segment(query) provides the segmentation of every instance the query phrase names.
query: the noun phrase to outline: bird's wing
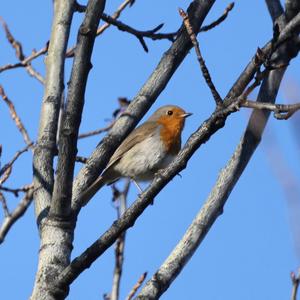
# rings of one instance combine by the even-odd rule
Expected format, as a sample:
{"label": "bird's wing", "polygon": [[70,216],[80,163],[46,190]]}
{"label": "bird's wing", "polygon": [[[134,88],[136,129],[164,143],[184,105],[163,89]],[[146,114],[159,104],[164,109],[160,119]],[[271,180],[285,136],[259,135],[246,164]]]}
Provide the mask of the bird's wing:
{"label": "bird's wing", "polygon": [[146,122],[133,130],[125,139],[117,149],[113,155],[108,163],[107,167],[104,169],[103,173],[106,171],[123,157],[124,153],[125,153],[133,147],[141,142],[146,138],[144,137],[149,137],[154,134],[156,134],[159,129],[156,122]]}

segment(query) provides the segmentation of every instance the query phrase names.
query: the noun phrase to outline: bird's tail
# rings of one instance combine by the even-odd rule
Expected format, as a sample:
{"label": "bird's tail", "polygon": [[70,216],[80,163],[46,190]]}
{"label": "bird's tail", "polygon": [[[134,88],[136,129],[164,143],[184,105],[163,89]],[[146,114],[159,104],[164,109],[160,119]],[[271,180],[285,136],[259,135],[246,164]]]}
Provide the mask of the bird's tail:
{"label": "bird's tail", "polygon": [[101,187],[102,187],[107,183],[103,176],[99,176],[87,189],[83,191],[79,197],[78,202],[80,202],[82,206],[86,205],[89,200],[96,194]]}

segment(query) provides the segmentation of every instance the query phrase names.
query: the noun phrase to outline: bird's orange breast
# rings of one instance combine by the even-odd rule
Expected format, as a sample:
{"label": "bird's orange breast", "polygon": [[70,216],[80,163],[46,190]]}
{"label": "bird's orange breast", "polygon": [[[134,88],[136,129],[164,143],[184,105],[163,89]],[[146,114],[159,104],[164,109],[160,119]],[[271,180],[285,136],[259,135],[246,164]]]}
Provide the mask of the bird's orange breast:
{"label": "bird's orange breast", "polygon": [[170,120],[167,118],[162,118],[156,122],[163,126],[162,127],[160,132],[160,136],[165,146],[168,153],[173,154],[173,155],[178,153],[181,147],[181,133],[183,129],[184,121],[184,120],[178,118]]}

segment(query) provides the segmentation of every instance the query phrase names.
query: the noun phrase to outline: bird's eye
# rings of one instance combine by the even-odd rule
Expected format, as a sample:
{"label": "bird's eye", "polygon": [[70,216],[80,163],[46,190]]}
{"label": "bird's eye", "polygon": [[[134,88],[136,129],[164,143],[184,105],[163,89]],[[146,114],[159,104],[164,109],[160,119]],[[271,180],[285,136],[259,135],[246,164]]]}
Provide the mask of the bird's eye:
{"label": "bird's eye", "polygon": [[172,110],[168,110],[167,113],[170,117],[173,113],[173,111]]}

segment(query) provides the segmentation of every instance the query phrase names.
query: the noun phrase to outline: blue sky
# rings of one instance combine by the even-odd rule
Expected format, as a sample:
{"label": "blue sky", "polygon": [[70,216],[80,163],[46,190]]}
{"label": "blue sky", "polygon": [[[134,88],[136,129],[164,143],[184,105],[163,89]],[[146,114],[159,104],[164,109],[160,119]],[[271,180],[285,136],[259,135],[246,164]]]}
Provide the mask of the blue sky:
{"label": "blue sky", "polygon": [[[192,299],[222,300],[227,299],[272,300],[288,299],[291,291],[290,271],[299,268],[299,245],[294,238],[300,223],[295,222],[296,206],[287,199],[282,180],[290,189],[294,179],[299,190],[299,147],[295,129],[299,124],[299,116],[288,121],[278,121],[271,118],[266,130],[263,141],[228,200],[223,214],[214,225],[204,241],[187,266],[162,298],[166,300]],[[155,200],[155,205],[149,207],[126,236],[125,262],[121,288],[121,300],[125,297],[143,272],[148,271],[148,280],[180,239],[210,192],[219,172],[233,152],[246,125],[250,110],[243,109],[227,119],[226,126],[215,134],[208,143],[202,146],[189,162],[188,167],[167,186]],[[88,81],[81,132],[104,127],[117,105],[117,98],[121,96],[133,98],[147,79],[163,54],[170,45],[169,41],[147,41],[150,52],[145,53],[136,38],[126,33],[111,28],[96,40],[92,59],[93,67]],[[264,1],[238,1],[226,21],[213,30],[199,35],[200,46],[214,82],[221,95],[225,95],[259,46],[263,46],[272,37],[272,25]],[[5,299],[27,299],[31,292],[36,268],[39,242],[32,205],[24,217],[15,225],[0,248],[0,271],[1,285],[0,298]],[[184,141],[211,114],[215,104],[202,77],[194,50],[189,54],[149,112],[148,117],[159,105],[176,104],[195,114],[187,120],[183,136]],[[51,27],[52,1],[11,1],[2,2],[1,15],[8,24],[12,34],[22,43],[25,54],[30,54],[33,48],[41,49],[49,37]],[[36,140],[43,86],[34,79],[29,77],[23,68],[1,73],[0,82],[13,102],[32,139]],[[111,201],[111,189],[105,186],[81,213],[76,230],[73,257],[79,254],[104,232],[117,216]],[[140,30],[150,29],[164,22],[163,32],[175,31],[182,24],[177,7],[188,8],[189,1],[137,1],[135,5],[122,14],[121,20]],[[82,274],[71,287],[68,299],[101,299],[103,293],[110,292],[114,257],[112,247],[89,269]],[[3,146],[2,165],[13,157],[15,152],[24,147],[23,140],[9,116],[7,106],[0,100],[0,142]],[[285,76],[278,98],[278,102],[299,101],[299,58],[293,60]],[[14,188],[32,182],[31,153],[27,152],[14,164],[14,171],[6,185]],[[1,54],[0,65],[17,62],[1,28],[0,33]],[[79,155],[88,156],[102,137],[98,136],[79,141]],[[206,19],[205,24],[215,20],[230,2],[218,1]],[[83,16],[75,14],[69,46],[74,45],[77,30]],[[120,3],[113,0],[108,2],[105,12],[112,13]],[[34,66],[44,75],[43,58],[34,61]],[[11,209],[17,205],[17,200],[11,195],[7,195],[8,204]],[[138,193],[132,185],[128,201],[132,204]],[[66,64],[66,82],[68,81],[71,64],[71,59]]]}

